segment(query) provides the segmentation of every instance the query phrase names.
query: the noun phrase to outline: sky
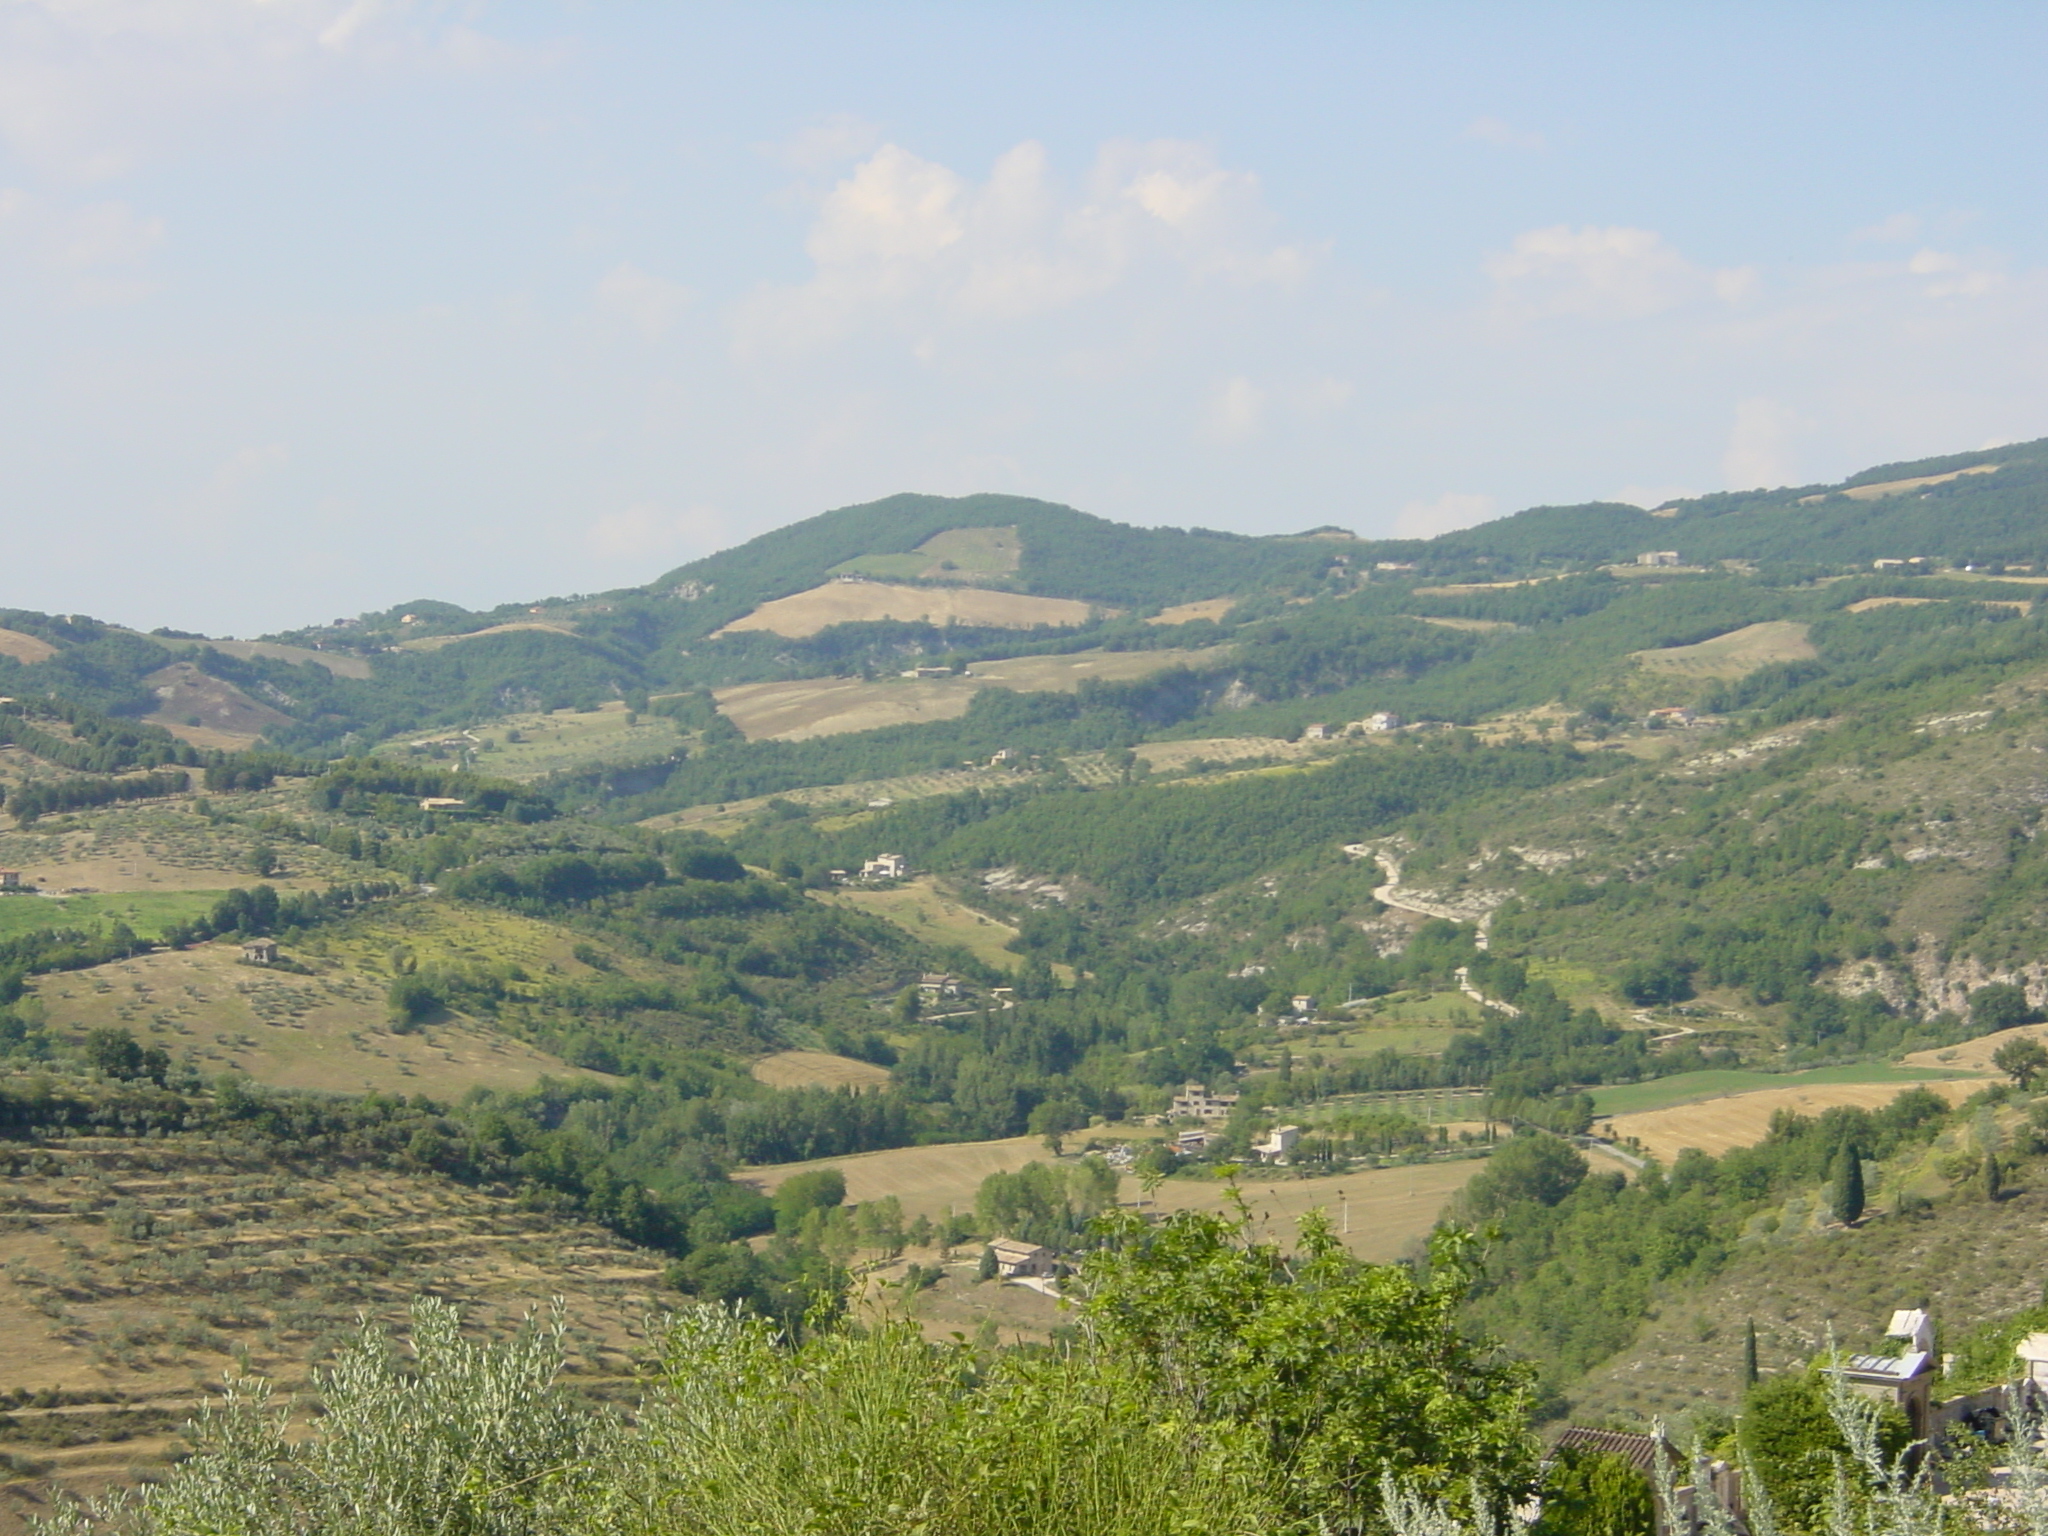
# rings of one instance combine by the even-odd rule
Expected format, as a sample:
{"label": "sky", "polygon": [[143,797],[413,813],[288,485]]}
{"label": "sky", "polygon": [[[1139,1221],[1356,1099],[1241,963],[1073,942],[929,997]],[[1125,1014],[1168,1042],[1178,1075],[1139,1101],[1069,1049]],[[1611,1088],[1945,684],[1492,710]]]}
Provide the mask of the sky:
{"label": "sky", "polygon": [[1881,463],[2048,435],[2048,198],[2041,197],[2048,7],[2012,4],[1310,4],[422,3],[393,0],[0,0],[0,605],[247,637],[429,597],[476,607],[632,585],[780,524],[897,492],[1030,494],[1122,521],[1280,534],[1333,523],[1367,536],[1428,535],[1534,505],[1824,482]]}

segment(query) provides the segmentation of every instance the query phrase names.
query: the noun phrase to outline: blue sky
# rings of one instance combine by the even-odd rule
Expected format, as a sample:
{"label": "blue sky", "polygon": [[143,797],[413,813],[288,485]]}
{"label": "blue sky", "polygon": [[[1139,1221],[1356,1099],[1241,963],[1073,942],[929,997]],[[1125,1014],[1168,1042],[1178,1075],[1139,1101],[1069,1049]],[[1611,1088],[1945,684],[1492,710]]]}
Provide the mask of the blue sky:
{"label": "blue sky", "polygon": [[633,583],[772,526],[898,490],[1022,492],[1123,520],[1276,532],[1335,522],[1365,534],[1428,533],[1536,504],[1827,480],[1873,463],[2048,434],[2048,201],[2040,197],[2048,11],[2025,5],[412,5],[380,0],[0,0],[0,449],[8,466],[0,604],[247,635],[426,596],[477,605]]}

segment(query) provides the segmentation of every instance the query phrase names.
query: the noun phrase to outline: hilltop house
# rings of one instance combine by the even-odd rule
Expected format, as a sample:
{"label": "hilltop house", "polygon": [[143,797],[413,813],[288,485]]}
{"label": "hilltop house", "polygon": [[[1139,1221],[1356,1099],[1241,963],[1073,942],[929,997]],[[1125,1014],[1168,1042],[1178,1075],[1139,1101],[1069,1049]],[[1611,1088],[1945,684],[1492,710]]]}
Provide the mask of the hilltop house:
{"label": "hilltop house", "polygon": [[1189,1082],[1184,1085],[1183,1091],[1172,1099],[1169,1113],[1171,1118],[1193,1118],[1209,1121],[1226,1120],[1240,1101],[1238,1093],[1211,1094],[1203,1083]]}
{"label": "hilltop house", "polygon": [[909,874],[907,857],[899,853],[884,853],[863,863],[860,876],[864,880],[882,880],[907,878]]}
{"label": "hilltop house", "polygon": [[1032,1277],[1050,1277],[1055,1271],[1056,1256],[1050,1248],[1013,1239],[999,1238],[988,1245],[994,1255],[998,1277],[1005,1279]]}

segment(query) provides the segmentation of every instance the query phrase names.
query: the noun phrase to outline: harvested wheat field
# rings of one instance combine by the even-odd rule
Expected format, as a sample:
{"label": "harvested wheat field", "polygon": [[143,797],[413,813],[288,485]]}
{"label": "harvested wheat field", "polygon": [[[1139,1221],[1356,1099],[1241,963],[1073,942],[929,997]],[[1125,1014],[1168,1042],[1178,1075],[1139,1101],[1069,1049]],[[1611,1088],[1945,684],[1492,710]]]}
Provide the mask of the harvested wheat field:
{"label": "harvested wheat field", "polygon": [[[1261,1235],[1284,1244],[1292,1243],[1299,1218],[1313,1210],[1327,1210],[1348,1250],[1367,1262],[1392,1262],[1428,1235],[1453,1196],[1486,1164],[1477,1158],[1349,1173],[1335,1177],[1262,1179],[1257,1170],[1246,1170],[1240,1188]],[[1144,1200],[1143,1209],[1169,1212],[1184,1209],[1228,1210],[1226,1187],[1213,1181],[1174,1178],[1163,1181],[1149,1198],[1135,1178],[1125,1178],[1122,1191],[1124,1201]],[[1349,1210],[1348,1232],[1344,1231],[1347,1201]]]}
{"label": "harvested wheat field", "polygon": [[1103,610],[1075,600],[1046,598],[973,587],[912,587],[872,581],[832,581],[809,590],[763,604],[715,633],[765,630],[793,638],[805,638],[835,624],[888,620],[1025,629],[1038,626],[1079,627]]}
{"label": "harvested wheat field", "polygon": [[1946,1069],[1997,1074],[1992,1058],[2000,1045],[2017,1038],[2033,1038],[2048,1046],[2048,1023],[2019,1026],[1978,1037],[1955,1045],[1916,1052],[1901,1058],[1900,1066],[1919,1069]]}
{"label": "harvested wheat field", "polygon": [[774,1088],[827,1087],[885,1088],[892,1079],[886,1067],[826,1052],[793,1050],[766,1057],[754,1062],[749,1073],[756,1080]]}
{"label": "harvested wheat field", "polygon": [[749,740],[801,740],[892,725],[956,718],[965,712],[975,691],[991,685],[1027,692],[1074,692],[1086,681],[1128,681],[1222,651],[1157,650],[1120,652],[1095,651],[977,662],[965,677],[880,679],[827,678],[738,685],[713,691],[720,710]]}
{"label": "harvested wheat field", "polygon": [[1223,597],[1179,604],[1162,609],[1160,613],[1147,620],[1150,625],[1169,626],[1204,620],[1220,621],[1239,600],[1233,597]]}
{"label": "harvested wheat field", "polygon": [[475,631],[456,635],[428,636],[401,642],[399,649],[426,652],[431,652],[460,642],[474,640],[496,635],[519,632],[541,632],[568,638],[577,638],[574,629],[565,624],[536,621],[521,621],[492,626]]}
{"label": "harvested wheat field", "polygon": [[0,654],[25,664],[39,663],[57,655],[57,647],[41,638],[17,631],[0,628]]}
{"label": "harvested wheat field", "polygon": [[334,675],[365,681],[373,674],[368,658],[346,654],[272,642],[229,640],[208,640],[201,643],[211,650],[240,659],[263,658],[299,665],[310,663],[322,667]]}
{"label": "harvested wheat field", "polygon": [[1633,1140],[1667,1165],[1685,1148],[1695,1148],[1712,1155],[1758,1143],[1768,1132],[1772,1116],[1784,1109],[1812,1118],[1828,1108],[1846,1105],[1878,1109],[1910,1087],[1924,1087],[1955,1104],[1986,1086],[1981,1080],[1941,1079],[1918,1084],[1840,1083],[1764,1090],[1644,1112],[1614,1116],[1604,1121],[1608,1133],[1619,1140]]}
{"label": "harvested wheat field", "polygon": [[740,1170],[733,1176],[771,1193],[785,1180],[797,1174],[827,1167],[841,1169],[847,1182],[847,1202],[855,1204],[894,1195],[900,1202],[907,1222],[922,1214],[936,1220],[956,1211],[972,1211],[982,1180],[996,1172],[1013,1172],[1030,1162],[1051,1160],[1041,1137],[1024,1136],[999,1140],[905,1148]]}
{"label": "harvested wheat field", "polygon": [[1750,625],[1693,645],[1635,652],[1631,658],[1647,671],[1675,677],[1708,680],[1738,679],[1767,665],[1813,658],[1817,654],[1807,638],[1807,624],[1780,620]]}
{"label": "harvested wheat field", "polygon": [[1017,930],[949,896],[928,877],[920,877],[906,884],[876,889],[851,888],[817,894],[820,899],[867,913],[899,926],[921,942],[936,947],[960,945],[996,970],[1013,971],[1023,957],[1008,948]]}
{"label": "harvested wheat field", "polygon": [[713,690],[721,712],[750,740],[799,740],[887,726],[953,719],[963,715],[980,684],[970,678],[897,679],[869,682],[854,678],[827,678],[751,684]]}
{"label": "harvested wheat field", "polygon": [[156,708],[143,719],[165,728],[194,746],[227,750],[243,750],[270,728],[291,723],[290,717],[253,698],[236,686],[207,674],[191,662],[179,661],[153,672],[144,679],[159,700]]}

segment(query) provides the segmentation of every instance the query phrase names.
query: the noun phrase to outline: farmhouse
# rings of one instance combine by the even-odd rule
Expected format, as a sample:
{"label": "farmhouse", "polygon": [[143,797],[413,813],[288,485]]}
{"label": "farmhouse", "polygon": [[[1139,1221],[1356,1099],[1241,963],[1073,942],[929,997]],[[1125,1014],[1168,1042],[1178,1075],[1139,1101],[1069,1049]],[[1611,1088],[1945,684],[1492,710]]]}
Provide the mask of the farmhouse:
{"label": "farmhouse", "polygon": [[1305,994],[1291,995],[1290,1006],[1293,1014],[1304,1019],[1311,1018],[1315,1013],[1316,1001],[1313,995]]}
{"label": "farmhouse", "polygon": [[1050,1277],[1054,1272],[1057,1258],[1051,1249],[1014,1239],[1000,1238],[990,1243],[989,1247],[994,1256],[998,1276],[1005,1279],[1028,1277]]}
{"label": "farmhouse", "polygon": [[1648,712],[1644,722],[1651,727],[1689,727],[1696,723],[1696,712],[1689,707],[1674,706],[1653,709]]}
{"label": "farmhouse", "polygon": [[885,853],[864,862],[861,871],[861,879],[869,880],[903,879],[910,874],[907,857],[899,853]]}
{"label": "farmhouse", "polygon": [[9,869],[0,869],[0,891],[18,891],[22,889],[21,871]]}
{"label": "farmhouse", "polygon": [[1265,1138],[1252,1144],[1251,1151],[1263,1162],[1277,1162],[1289,1156],[1300,1140],[1301,1128],[1292,1124],[1275,1127]]}
{"label": "farmhouse", "polygon": [[1201,1082],[1189,1082],[1184,1085],[1183,1091],[1172,1099],[1170,1109],[1171,1118],[1193,1118],[1210,1121],[1227,1119],[1239,1102],[1239,1094],[1233,1093],[1212,1095]]}
{"label": "farmhouse", "polygon": [[267,965],[277,962],[280,957],[280,949],[275,940],[267,938],[256,938],[242,944],[242,957],[245,963]]}
{"label": "farmhouse", "polygon": [[921,666],[905,670],[900,675],[905,678],[918,679],[946,678],[952,676],[952,668],[945,666]]}
{"label": "farmhouse", "polygon": [[956,998],[962,995],[963,987],[958,978],[948,973],[923,973],[918,983],[919,991],[933,996]]}
{"label": "farmhouse", "polygon": [[1325,723],[1313,723],[1305,726],[1303,730],[1303,739],[1317,741],[1330,739],[1330,727]]}
{"label": "farmhouse", "polygon": [[1680,558],[1677,551],[1649,551],[1638,554],[1636,564],[1641,567],[1666,567],[1680,565]]}
{"label": "farmhouse", "polygon": [[1346,728],[1348,732],[1359,733],[1383,733],[1400,729],[1403,723],[1402,717],[1390,711],[1380,711],[1372,714],[1361,720],[1352,722]]}
{"label": "farmhouse", "polygon": [[465,808],[467,803],[465,799],[446,797],[426,797],[419,802],[421,810],[431,812],[456,810]]}

